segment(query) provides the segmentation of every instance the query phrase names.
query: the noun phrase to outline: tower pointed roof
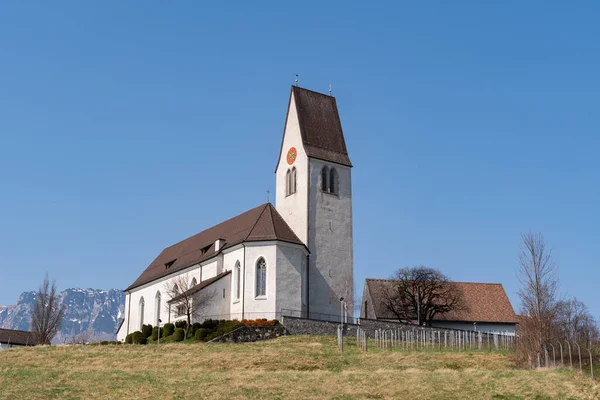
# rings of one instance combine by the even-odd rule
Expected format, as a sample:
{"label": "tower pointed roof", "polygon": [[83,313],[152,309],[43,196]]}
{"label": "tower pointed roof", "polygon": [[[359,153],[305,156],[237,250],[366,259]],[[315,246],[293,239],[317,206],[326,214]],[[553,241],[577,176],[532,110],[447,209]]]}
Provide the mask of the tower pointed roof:
{"label": "tower pointed roof", "polygon": [[[308,250],[305,245],[295,234],[271,203],[267,203],[236,216],[164,249],[158,256],[126,290],[129,290],[212,258],[224,250],[244,242],[269,241],[273,240],[295,244],[303,246]],[[215,243],[217,239],[223,241],[218,250],[215,250]]]}
{"label": "tower pointed roof", "polygon": [[295,104],[303,145],[308,157],[314,158],[352,167],[348,154],[344,137],[335,97],[295,86],[292,86],[288,108],[288,113],[290,112],[291,96],[294,96]]}

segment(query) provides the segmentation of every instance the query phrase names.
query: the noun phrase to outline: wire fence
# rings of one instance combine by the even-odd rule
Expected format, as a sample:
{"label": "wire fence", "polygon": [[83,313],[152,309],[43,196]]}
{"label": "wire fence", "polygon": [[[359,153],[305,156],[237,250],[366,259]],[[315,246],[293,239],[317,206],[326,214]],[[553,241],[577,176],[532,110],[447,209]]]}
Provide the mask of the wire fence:
{"label": "wire fence", "polygon": [[[402,327],[394,329],[375,329],[372,339],[374,346],[385,351],[412,351],[475,351],[514,351],[516,347],[516,337],[512,335],[474,331],[448,330],[424,327]],[[369,332],[359,327],[356,333],[357,346],[364,351],[368,351]]]}
{"label": "wire fence", "polygon": [[[592,380],[594,379],[593,349],[591,343],[587,346],[583,345],[583,354],[582,351],[582,346],[576,342],[565,341],[566,346],[563,347],[563,342],[549,343],[544,345],[542,349],[538,352],[537,363],[538,368],[570,369],[575,370],[578,365],[579,373],[584,373],[583,365],[589,360],[589,369]],[[557,362],[557,347],[560,361],[560,366]],[[575,358],[575,368],[574,365],[573,358]],[[567,355],[568,353],[568,358],[565,362]]]}

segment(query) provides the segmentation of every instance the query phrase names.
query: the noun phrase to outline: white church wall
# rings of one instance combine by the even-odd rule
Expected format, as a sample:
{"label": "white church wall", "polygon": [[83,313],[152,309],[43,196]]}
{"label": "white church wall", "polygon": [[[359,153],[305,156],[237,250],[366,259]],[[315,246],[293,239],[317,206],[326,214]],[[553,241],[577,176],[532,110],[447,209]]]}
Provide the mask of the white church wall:
{"label": "white church wall", "polygon": [[[310,291],[309,295],[310,313],[321,313],[338,315],[339,311],[339,298],[344,297],[348,305],[353,304],[353,244],[351,168],[310,158],[310,180],[311,194],[309,198],[309,243],[311,271],[309,285]],[[335,168],[338,174],[338,193],[334,195],[321,191],[321,171],[324,166]],[[354,312],[350,306],[350,313]]]}
{"label": "white church wall", "polygon": [[209,286],[201,290],[212,296],[208,305],[202,312],[202,316],[196,320],[191,322],[200,322],[206,318],[217,319],[230,319],[230,306],[231,284],[231,274],[223,277]]}
{"label": "white church wall", "polygon": [[298,311],[302,311],[302,272],[306,257],[306,251],[300,246],[283,243],[277,243],[276,294],[276,311],[279,312],[283,309]]}
{"label": "white church wall", "polygon": [[[246,280],[244,291],[243,314],[245,319],[267,318],[272,319],[276,317],[276,311],[275,307],[276,301],[276,270],[277,254],[275,242],[258,242],[256,243],[247,243],[246,246],[244,279]],[[266,279],[266,296],[260,297],[256,297],[256,264],[260,257],[264,257],[267,266]]]}
{"label": "white church wall", "polygon": [[[276,174],[276,209],[282,216],[303,243],[307,243],[308,228],[307,224],[308,218],[307,202],[308,196],[308,159],[305,152],[302,141],[296,108],[295,101],[292,95],[280,157]],[[296,193],[286,197],[286,172],[293,167],[296,167]],[[288,151],[291,147],[295,147],[297,152],[296,159],[294,163],[290,166],[287,161],[287,157]]]}
{"label": "white church wall", "polygon": [[129,323],[130,319],[128,316],[128,312],[131,310],[129,306],[130,299],[130,295],[126,294],[125,298],[124,313],[124,321],[121,325],[118,332],[117,333],[117,340],[120,341],[124,341],[127,334],[127,327]]}
{"label": "white church wall", "polygon": [[[130,292],[126,297],[126,304],[125,313],[126,319],[118,335],[119,340],[123,340],[127,334],[140,330],[142,323],[156,325],[156,303],[156,293],[160,290],[161,298],[160,318],[163,324],[169,321],[169,312],[167,302],[171,299],[166,292],[166,288],[173,286],[175,278],[186,274],[190,281],[195,277],[200,283],[200,265],[195,265],[171,275],[164,277],[152,282],[133,289]],[[143,322],[141,316],[141,310],[139,309],[140,301],[142,297],[144,298],[143,317]]]}
{"label": "white church wall", "polygon": [[241,244],[235,247],[236,248],[227,249],[223,256],[223,262],[224,270],[231,270],[230,279],[230,286],[229,290],[230,294],[230,319],[241,319],[242,305],[242,300],[243,277],[240,273],[240,299],[236,298],[236,283],[237,277],[235,269],[235,264],[239,261],[241,269],[243,272],[244,264],[244,248]]}
{"label": "white church wall", "polygon": [[218,263],[216,257],[209,262],[205,264],[202,265],[201,281],[205,281],[206,280],[215,277],[218,273]]}

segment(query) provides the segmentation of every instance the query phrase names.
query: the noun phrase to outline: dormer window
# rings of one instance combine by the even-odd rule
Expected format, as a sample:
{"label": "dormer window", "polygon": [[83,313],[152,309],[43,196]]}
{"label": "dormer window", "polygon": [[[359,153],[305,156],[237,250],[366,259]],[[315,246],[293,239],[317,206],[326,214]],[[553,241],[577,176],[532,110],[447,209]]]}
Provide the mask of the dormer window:
{"label": "dormer window", "polygon": [[207,253],[211,247],[213,245],[211,244],[210,244],[206,246],[201,249],[201,253],[202,255]]}
{"label": "dormer window", "polygon": [[175,262],[176,260],[176,259],[169,262],[165,263],[165,269],[169,269]]}

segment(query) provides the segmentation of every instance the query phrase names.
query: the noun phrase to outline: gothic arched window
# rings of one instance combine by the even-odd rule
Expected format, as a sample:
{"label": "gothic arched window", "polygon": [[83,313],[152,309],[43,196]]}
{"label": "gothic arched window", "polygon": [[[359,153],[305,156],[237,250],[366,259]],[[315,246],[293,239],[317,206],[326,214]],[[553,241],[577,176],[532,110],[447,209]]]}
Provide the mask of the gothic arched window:
{"label": "gothic arched window", "polygon": [[291,171],[288,169],[286,173],[286,196],[290,195],[291,193]]}
{"label": "gothic arched window", "polygon": [[329,170],[327,166],[324,166],[321,172],[321,190],[324,192],[328,192],[328,186]]}
{"label": "gothic arched window", "polygon": [[267,267],[265,259],[262,257],[257,260],[256,266],[256,297],[262,296],[266,296],[266,279]]}
{"label": "gothic arched window", "polygon": [[235,270],[235,287],[236,299],[240,299],[241,291],[241,266],[239,261],[237,261],[235,265],[234,272]]}
{"label": "gothic arched window", "polygon": [[175,294],[179,294],[179,288],[177,284],[174,284],[173,289],[173,293]]}
{"label": "gothic arched window", "polygon": [[291,171],[291,190],[290,194],[292,194],[296,193],[296,169],[294,166]]}
{"label": "gothic arched window", "polygon": [[197,285],[197,281],[195,277],[192,280],[190,288],[191,288]]}
{"label": "gothic arched window", "polygon": [[159,325],[161,308],[161,294],[158,290],[155,296],[155,322],[157,326]]}
{"label": "gothic arched window", "polygon": [[335,168],[331,168],[329,176],[329,193],[336,194],[338,193],[338,174]]}
{"label": "gothic arched window", "polygon": [[138,317],[139,325],[139,330],[141,330],[144,323],[144,314],[145,302],[143,297],[141,297],[139,303],[139,319]]}

